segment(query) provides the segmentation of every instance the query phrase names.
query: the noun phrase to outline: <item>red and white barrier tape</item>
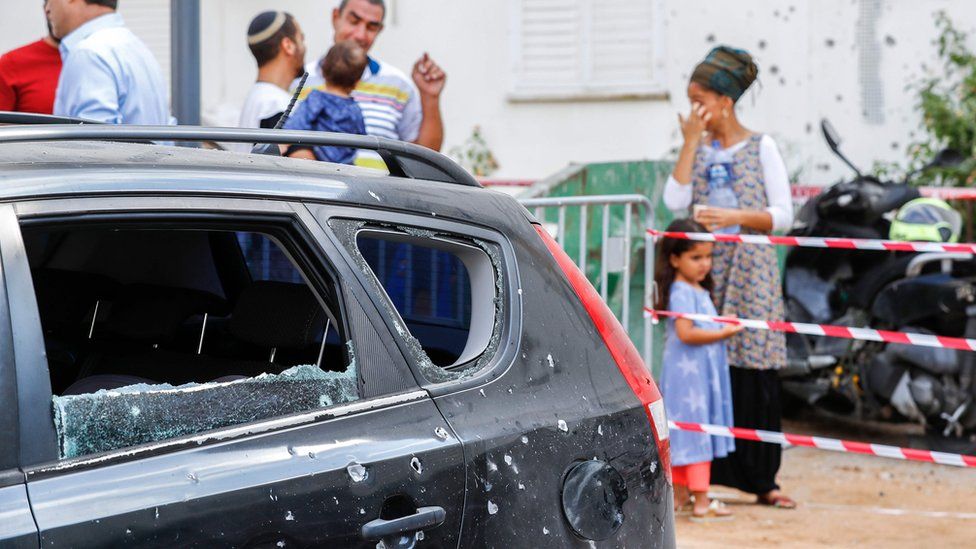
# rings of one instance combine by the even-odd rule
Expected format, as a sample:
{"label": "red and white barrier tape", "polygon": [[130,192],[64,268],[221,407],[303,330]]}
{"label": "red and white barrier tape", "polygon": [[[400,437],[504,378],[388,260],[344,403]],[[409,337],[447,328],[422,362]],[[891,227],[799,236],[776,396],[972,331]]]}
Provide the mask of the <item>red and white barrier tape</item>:
{"label": "red and white barrier tape", "polygon": [[648,233],[653,236],[707,242],[725,242],[798,247],[868,250],[881,251],[938,252],[950,252],[976,254],[976,243],[952,243],[916,242],[847,238],[803,237],[764,235],[681,232],[672,232],[649,229]]}
{"label": "red and white barrier tape", "polygon": [[478,181],[485,187],[530,187],[536,182],[535,180],[517,179],[493,179],[481,177],[477,177]]}
{"label": "red and white barrier tape", "polygon": [[[976,189],[970,188],[946,187],[920,187],[919,191],[922,196],[927,197],[939,198],[945,200],[976,200]],[[805,185],[791,185],[791,195],[794,200],[801,202],[820,194],[831,187],[827,186]],[[494,179],[481,177],[477,179],[485,186],[508,186],[527,187],[533,185],[537,180],[523,179]]]}
{"label": "red and white barrier tape", "polygon": [[787,445],[802,446],[840,452],[865,454],[904,460],[925,462],[962,467],[976,467],[976,456],[906,448],[870,443],[857,442],[813,436],[792,434],[770,431],[716,425],[669,421],[669,427],[674,430],[704,433],[709,435]]}
{"label": "red and white barrier tape", "polygon": [[837,337],[848,339],[893,343],[971,351],[976,351],[976,339],[972,339],[925,334],[840,326],[780,321],[769,321],[666,311],[644,308],[645,315],[653,317],[661,316],[736,325],[741,325],[747,328],[789,333],[798,333],[807,335]]}
{"label": "red and white barrier tape", "polygon": [[972,200],[976,199],[976,189],[968,188],[940,187],[924,187],[919,189],[921,195],[925,197],[937,198],[945,200]]}
{"label": "red and white barrier tape", "polygon": [[[976,189],[968,188],[946,187],[923,187],[918,189],[922,196],[927,197],[939,198],[945,200],[972,200],[976,199]],[[794,185],[791,188],[792,197],[796,200],[802,201],[818,195],[830,187],[828,186]]]}

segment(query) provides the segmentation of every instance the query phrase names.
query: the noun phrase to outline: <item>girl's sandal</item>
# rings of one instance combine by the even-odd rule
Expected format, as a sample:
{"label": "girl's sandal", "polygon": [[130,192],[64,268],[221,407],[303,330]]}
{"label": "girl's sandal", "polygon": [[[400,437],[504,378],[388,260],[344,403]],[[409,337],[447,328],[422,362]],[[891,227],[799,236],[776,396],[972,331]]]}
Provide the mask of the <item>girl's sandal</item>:
{"label": "girl's sandal", "polygon": [[722,522],[734,520],[732,512],[726,508],[726,506],[717,500],[712,500],[705,513],[700,513],[693,512],[689,520],[696,523]]}
{"label": "girl's sandal", "polygon": [[693,499],[689,498],[686,502],[676,507],[675,512],[675,516],[688,516],[692,515],[694,507]]}
{"label": "girl's sandal", "polygon": [[780,509],[787,509],[789,510],[796,509],[797,503],[787,496],[780,494],[771,497],[765,494],[758,496],[757,501],[759,504],[769,506]]}
{"label": "girl's sandal", "polygon": [[675,516],[689,516],[693,508],[694,497],[689,490],[685,486],[675,485],[674,498],[675,503],[674,508]]}

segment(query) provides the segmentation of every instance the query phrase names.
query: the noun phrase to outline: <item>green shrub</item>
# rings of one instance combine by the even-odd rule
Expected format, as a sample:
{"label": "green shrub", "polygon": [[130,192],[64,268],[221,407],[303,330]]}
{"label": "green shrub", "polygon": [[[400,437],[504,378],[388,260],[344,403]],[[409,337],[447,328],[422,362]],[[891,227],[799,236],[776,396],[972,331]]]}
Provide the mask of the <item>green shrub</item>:
{"label": "green shrub", "polygon": [[966,47],[967,33],[956,28],[949,16],[943,11],[938,11],[934,18],[940,35],[936,41],[942,74],[923,79],[911,85],[918,93],[917,107],[922,115],[923,138],[909,146],[910,169],[918,169],[930,162],[941,149],[950,148],[962,153],[967,160],[956,166],[929,169],[912,177],[912,183],[917,185],[966,186],[972,184],[976,171],[976,55]]}

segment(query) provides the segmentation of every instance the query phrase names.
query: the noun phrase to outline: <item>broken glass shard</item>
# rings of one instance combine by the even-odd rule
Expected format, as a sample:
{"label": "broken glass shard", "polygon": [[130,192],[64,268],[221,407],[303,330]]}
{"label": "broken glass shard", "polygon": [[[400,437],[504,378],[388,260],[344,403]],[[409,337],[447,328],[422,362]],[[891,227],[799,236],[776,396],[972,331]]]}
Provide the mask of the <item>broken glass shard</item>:
{"label": "broken glass shard", "polygon": [[305,412],[358,399],[356,372],[350,367],[344,372],[326,372],[315,366],[295,366],[277,375],[270,374],[224,383],[188,384],[177,386],[166,384],[141,384],[87,394],[53,397],[54,419],[57,431],[60,457],[64,459],[154,442],[295,413]]}

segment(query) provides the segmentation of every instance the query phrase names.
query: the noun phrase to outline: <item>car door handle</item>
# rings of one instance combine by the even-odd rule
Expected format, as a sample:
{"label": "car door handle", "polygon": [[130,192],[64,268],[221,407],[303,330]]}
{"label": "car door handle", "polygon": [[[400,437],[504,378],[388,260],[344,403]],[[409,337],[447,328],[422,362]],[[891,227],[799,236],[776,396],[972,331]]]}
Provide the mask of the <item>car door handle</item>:
{"label": "car door handle", "polygon": [[363,525],[360,533],[364,539],[379,539],[389,536],[417,531],[438,526],[445,522],[446,514],[444,508],[437,506],[419,507],[414,514],[390,520],[376,519]]}

